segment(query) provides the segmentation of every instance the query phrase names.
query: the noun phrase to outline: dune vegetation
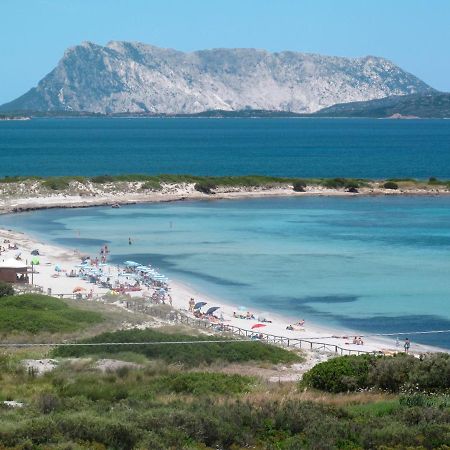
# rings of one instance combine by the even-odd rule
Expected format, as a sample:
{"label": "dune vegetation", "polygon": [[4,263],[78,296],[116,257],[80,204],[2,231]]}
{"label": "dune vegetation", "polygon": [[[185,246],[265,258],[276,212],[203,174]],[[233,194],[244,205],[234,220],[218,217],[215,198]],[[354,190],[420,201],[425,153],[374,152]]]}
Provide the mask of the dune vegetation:
{"label": "dune vegetation", "polygon": [[278,177],[257,175],[235,176],[198,176],[183,174],[161,174],[157,175],[137,174],[123,174],[121,175],[99,175],[90,177],[82,176],[60,176],[56,177],[22,176],[7,176],[0,179],[0,184],[22,183],[37,182],[44,190],[53,191],[62,191],[69,190],[73,184],[93,184],[100,188],[102,185],[122,183],[138,183],[143,191],[148,190],[159,191],[165,185],[193,184],[199,192],[210,193],[212,189],[223,188],[272,188],[278,186],[320,186],[331,189],[343,189],[381,186],[386,185],[385,189],[391,189],[417,187],[433,187],[450,188],[450,180],[440,180],[432,176],[428,180],[404,179],[373,180],[358,178],[306,178]]}
{"label": "dune vegetation", "polygon": [[134,329],[103,333],[95,337],[79,341],[83,343],[146,342],[195,342],[186,344],[134,345],[81,346],[77,347],[69,346],[63,346],[56,348],[53,352],[53,357],[80,357],[91,356],[112,357],[116,354],[125,351],[140,354],[151,359],[163,360],[167,363],[180,363],[189,367],[195,367],[201,364],[210,364],[217,361],[230,362],[248,362],[253,361],[266,362],[274,364],[283,363],[287,364],[302,361],[302,357],[297,354],[278,347],[266,345],[258,341],[250,342],[227,342],[227,338],[213,337],[220,342],[204,342],[212,338],[209,336],[193,336],[185,334],[175,333],[169,334],[150,329],[140,330]]}
{"label": "dune vegetation", "polygon": [[17,401],[20,407],[0,407],[0,441],[3,449],[144,449],[245,449],[351,449],[372,448],[447,449],[450,435],[450,404],[445,394],[390,394],[382,391],[335,394],[305,389],[301,383],[269,383],[260,377],[224,373],[216,366],[197,368],[150,359],[144,363],[103,371],[96,368],[102,362],[90,357],[62,362],[55,370],[40,376],[23,368],[16,358],[3,354],[0,358],[0,401]]}
{"label": "dune vegetation", "polygon": [[15,333],[26,333],[35,334],[43,332],[52,333],[68,332],[82,329],[94,324],[101,322],[104,318],[98,312],[82,310],[77,308],[72,307],[63,301],[49,296],[37,294],[21,294],[23,295],[5,296],[0,298],[0,333],[6,334]]}
{"label": "dune vegetation", "polygon": [[[25,329],[39,340],[51,333],[77,329],[73,339],[80,343],[110,343],[105,346],[63,346],[39,349],[5,349],[0,352],[0,449],[22,450],[29,449],[191,449],[342,449],[447,449],[450,441],[450,356],[446,354],[424,355],[421,359],[404,355],[393,357],[369,356],[331,358],[310,368],[299,382],[271,382],[263,371],[282,374],[290,365],[305,363],[305,355],[256,341],[239,341],[233,342],[175,326],[170,327],[108,331],[86,338],[105,317],[100,305],[91,304],[92,309],[82,310],[68,302],[40,295],[19,295],[0,297],[0,330],[10,335]],[[38,369],[48,356],[58,363],[53,370],[43,373]],[[29,360],[38,363],[30,367]],[[204,342],[213,339],[220,342]]]}

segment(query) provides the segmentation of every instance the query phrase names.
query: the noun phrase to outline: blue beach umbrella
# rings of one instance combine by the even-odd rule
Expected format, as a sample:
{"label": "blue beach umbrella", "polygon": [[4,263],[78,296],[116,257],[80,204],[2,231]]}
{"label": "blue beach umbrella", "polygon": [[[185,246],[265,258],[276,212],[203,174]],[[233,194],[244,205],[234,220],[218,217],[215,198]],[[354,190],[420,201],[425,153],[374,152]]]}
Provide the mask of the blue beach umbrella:
{"label": "blue beach umbrella", "polygon": [[125,261],[124,264],[125,266],[130,267],[135,267],[140,266],[140,264],[134,261]]}
{"label": "blue beach umbrella", "polygon": [[212,307],[208,309],[206,313],[208,315],[212,314],[217,310],[221,308],[219,307]]}
{"label": "blue beach umbrella", "polygon": [[194,309],[199,309],[206,305],[208,303],[204,302],[197,302],[194,307]]}

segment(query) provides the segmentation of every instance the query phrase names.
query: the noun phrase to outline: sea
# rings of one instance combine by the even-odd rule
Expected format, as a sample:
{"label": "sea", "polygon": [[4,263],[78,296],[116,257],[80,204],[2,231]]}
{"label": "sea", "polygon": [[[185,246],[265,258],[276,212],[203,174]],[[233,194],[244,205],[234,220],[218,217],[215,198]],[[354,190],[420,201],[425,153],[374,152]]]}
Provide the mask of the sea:
{"label": "sea", "polygon": [[[248,309],[254,308],[330,326],[370,333],[407,333],[450,329],[450,196],[406,196],[402,197],[311,197],[192,201],[128,206],[120,208],[55,209],[0,216],[0,226],[23,231],[44,240],[88,253],[98,253],[100,246],[106,243],[111,247],[114,264],[130,259],[157,267],[171,278],[179,280],[208,295]],[[207,175],[254,174],[304,177],[425,178],[431,176],[450,179],[450,121],[437,120],[249,119],[38,119],[25,122],[0,122],[0,170],[2,175],[85,175],[127,173],[186,173]],[[450,333],[410,334],[411,340],[450,349]]]}
{"label": "sea", "polygon": [[137,118],[82,118],[48,119],[43,118],[26,121],[0,121],[0,176],[31,175],[49,176],[68,175],[94,175],[130,173],[160,174],[165,173],[205,175],[243,175],[254,174],[293,177],[417,178],[437,177],[450,179],[450,120],[305,119],[265,119]]}

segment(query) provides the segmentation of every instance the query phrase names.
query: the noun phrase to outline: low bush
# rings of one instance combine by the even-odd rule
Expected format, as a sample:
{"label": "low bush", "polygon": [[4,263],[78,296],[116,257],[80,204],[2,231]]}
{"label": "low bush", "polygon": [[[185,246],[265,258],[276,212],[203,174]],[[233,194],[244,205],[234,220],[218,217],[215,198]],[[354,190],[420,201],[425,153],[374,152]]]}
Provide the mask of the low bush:
{"label": "low bush", "polygon": [[305,192],[305,189],[307,185],[305,181],[301,180],[296,180],[293,184],[293,190],[296,192]]}
{"label": "low bush", "polygon": [[348,182],[348,180],[344,178],[334,178],[330,179],[327,179],[323,180],[322,184],[326,187],[332,189],[344,188]]}
{"label": "low bush", "polygon": [[3,282],[0,281],[0,298],[2,297],[9,296],[13,296],[15,292],[13,287],[10,284]]}
{"label": "low bush", "polygon": [[345,184],[345,189],[350,190],[350,189],[354,190],[359,188],[360,187],[360,183],[357,183],[359,182],[352,180],[354,181],[350,181]]}
{"label": "low bush", "polygon": [[252,383],[254,382],[252,378],[238,375],[230,375],[221,373],[195,372],[181,372],[167,375],[156,380],[156,384],[154,388],[159,392],[169,392],[192,394],[196,395],[217,394],[227,395],[236,394],[249,391]]}
{"label": "low bush", "polygon": [[194,189],[202,193],[207,194],[213,194],[213,190],[217,188],[215,184],[210,181],[201,181],[203,182],[198,182],[194,184]]}
{"label": "low bush", "polygon": [[338,357],[316,365],[304,375],[301,385],[310,387],[329,392],[342,392],[373,388],[394,393],[403,392],[411,392],[444,393],[450,391],[450,355],[446,353],[435,353],[425,355],[420,359],[402,353],[391,357],[378,357],[366,355]]}
{"label": "low bush", "polygon": [[143,190],[147,190],[158,191],[162,189],[161,183],[155,180],[150,180],[152,181],[147,181],[142,184],[141,189]]}
{"label": "low bush", "polygon": [[368,378],[370,366],[375,363],[372,356],[349,356],[337,357],[318,364],[304,374],[301,385],[311,387],[317,389],[335,393],[342,392],[353,391],[366,388],[368,385]]}
{"label": "low bush", "polygon": [[370,371],[368,386],[372,386],[391,392],[398,392],[408,381],[410,372],[416,363],[416,358],[403,354],[399,354],[393,357],[380,358]]}
{"label": "low bush", "polygon": [[388,181],[383,184],[383,188],[393,190],[397,190],[399,187],[397,183],[393,181]]}
{"label": "low bush", "polygon": [[52,190],[65,190],[69,188],[70,187],[70,183],[68,179],[64,178],[48,178],[42,182],[42,186],[45,188]]}

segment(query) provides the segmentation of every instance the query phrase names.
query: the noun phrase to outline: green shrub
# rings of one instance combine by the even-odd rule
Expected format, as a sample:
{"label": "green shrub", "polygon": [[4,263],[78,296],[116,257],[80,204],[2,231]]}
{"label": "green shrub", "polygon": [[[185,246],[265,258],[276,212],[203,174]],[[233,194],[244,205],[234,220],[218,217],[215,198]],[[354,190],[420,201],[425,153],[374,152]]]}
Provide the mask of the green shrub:
{"label": "green shrub", "polygon": [[98,322],[102,321],[102,317],[99,313],[82,310],[71,307],[61,300],[48,296],[36,294],[25,294],[13,296],[3,297],[0,303],[0,332],[22,332],[35,334],[41,332],[48,332],[52,333],[73,331]]}
{"label": "green shrub", "polygon": [[42,186],[48,189],[53,190],[65,190],[69,188],[70,187],[70,183],[68,179],[60,177],[56,177],[54,178],[49,178],[45,180],[42,182]]}
{"label": "green shrub", "polygon": [[392,181],[388,181],[383,184],[383,188],[393,190],[397,190],[399,187],[397,183]]}
{"label": "green shrub", "polygon": [[391,357],[380,358],[370,370],[369,381],[370,386],[374,386],[380,389],[392,392],[398,392],[408,381],[410,372],[418,361],[417,359],[412,356],[403,354],[399,354]]}
{"label": "green shrub", "polygon": [[334,178],[332,179],[327,179],[322,182],[323,186],[324,186],[331,189],[344,188],[348,181],[344,178]]}
{"label": "green shrub", "polygon": [[209,181],[203,181],[195,183],[194,188],[196,190],[202,193],[207,194],[213,194],[212,190],[216,189],[217,187],[213,182]]}
{"label": "green shrub", "polygon": [[345,188],[348,190],[351,189],[358,189],[360,187],[360,183],[356,181],[352,180],[354,181],[350,181],[345,184]]}
{"label": "green shrub", "polygon": [[220,373],[198,372],[190,372],[186,373],[180,373],[170,374],[166,376],[160,377],[156,380],[156,384],[154,388],[159,392],[167,392],[184,393],[198,395],[213,394],[220,394],[225,395],[236,394],[249,391],[251,385],[254,381],[252,378],[235,374],[231,375]]}
{"label": "green shrub", "polygon": [[161,183],[155,180],[151,180],[143,183],[141,187],[142,190],[147,190],[158,191],[162,189]]}
{"label": "green shrub", "polygon": [[114,177],[109,175],[102,175],[98,176],[95,176],[90,178],[90,181],[97,184],[102,184],[112,182],[114,181]]}
{"label": "green shrub", "polygon": [[11,296],[13,296],[15,292],[13,287],[10,284],[6,283],[0,281],[0,297]]}
{"label": "green shrub", "polygon": [[418,389],[427,392],[444,392],[450,390],[450,354],[446,353],[433,353],[425,355],[418,361],[414,365],[409,375],[408,384],[405,388],[414,389]]}
{"label": "green shrub", "polygon": [[346,356],[333,358],[327,361],[318,364],[304,374],[301,385],[334,393],[352,391],[367,388],[369,369],[374,363],[375,358],[370,356],[363,355],[361,356]]}
{"label": "green shrub", "polygon": [[[302,360],[297,354],[278,347],[269,345],[259,342],[248,341],[244,342],[237,341],[229,343],[211,342],[202,344],[144,345],[136,345],[122,346],[124,345],[66,347],[62,346],[57,348],[53,352],[54,356],[73,357],[79,357],[87,355],[111,355],[126,351],[142,354],[151,359],[160,359],[170,363],[181,363],[187,366],[195,367],[201,364],[209,364],[213,362],[222,360],[231,362],[264,361],[272,363],[289,363]],[[211,339],[207,337],[196,337],[180,334],[167,334],[155,330],[148,329],[144,330],[124,330],[102,334],[83,341],[88,343],[109,342],[153,342],[202,341]]]}
{"label": "green shrub", "polygon": [[307,185],[305,181],[301,180],[296,180],[293,184],[293,190],[296,192],[305,192],[305,189]]}

